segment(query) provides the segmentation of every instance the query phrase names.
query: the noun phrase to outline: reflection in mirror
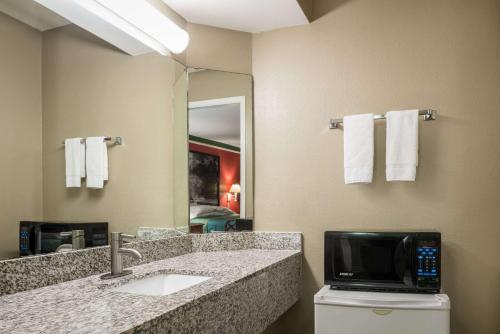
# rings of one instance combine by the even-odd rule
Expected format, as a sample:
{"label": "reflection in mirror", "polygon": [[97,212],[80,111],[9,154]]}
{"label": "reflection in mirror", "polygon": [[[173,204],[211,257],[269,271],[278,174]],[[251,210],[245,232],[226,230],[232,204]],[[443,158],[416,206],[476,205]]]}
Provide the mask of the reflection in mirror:
{"label": "reflection in mirror", "polygon": [[[117,231],[135,235],[140,227],[160,227],[167,230],[174,230],[178,202],[174,184],[175,174],[179,169],[174,166],[178,131],[173,124],[176,117],[185,118],[187,99],[187,75],[185,67],[171,58],[152,53],[133,57],[121,51],[90,33],[64,20],[51,18],[52,25],[40,27],[25,18],[16,18],[14,12],[0,13],[0,120],[0,148],[2,152],[0,167],[0,212],[0,259],[39,254],[107,244],[109,232]],[[121,145],[114,139],[93,146],[86,137],[122,137]],[[62,143],[69,138],[82,138],[68,155],[69,148]],[[185,151],[187,138],[179,148]],[[187,137],[185,132],[179,136]]]}
{"label": "reflection in mirror", "polygon": [[188,105],[189,129],[188,177],[189,181],[189,229],[191,233],[208,233],[252,229],[252,221],[243,219],[253,217],[253,176],[252,95],[252,77],[248,75],[201,69],[189,69]]}

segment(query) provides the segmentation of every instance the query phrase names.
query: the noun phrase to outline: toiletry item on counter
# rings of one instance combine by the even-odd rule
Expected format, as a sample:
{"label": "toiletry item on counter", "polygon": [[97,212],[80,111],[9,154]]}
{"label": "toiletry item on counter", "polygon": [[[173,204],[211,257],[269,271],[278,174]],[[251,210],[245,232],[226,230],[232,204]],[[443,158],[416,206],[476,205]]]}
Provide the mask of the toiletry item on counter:
{"label": "toiletry item on counter", "polygon": [[387,122],[386,147],[386,177],[387,181],[415,181],[416,175],[416,170],[418,163],[418,120],[419,110],[407,110],[405,111],[395,111],[387,112],[386,116]]}
{"label": "toiletry item on counter", "polygon": [[347,116],[343,118],[344,130],[344,175],[346,184],[357,183],[371,183],[373,176],[374,146],[374,114],[362,114],[360,115]]}
{"label": "toiletry item on counter", "polygon": [[86,167],[87,179],[86,183],[88,188],[102,189],[104,185],[104,181],[108,181],[108,162],[107,147],[103,137],[88,137],[86,140]]}
{"label": "toiletry item on counter", "polygon": [[85,145],[82,141],[82,138],[71,138],[65,140],[65,148],[66,180],[66,187],[81,187],[81,178],[85,177]]}

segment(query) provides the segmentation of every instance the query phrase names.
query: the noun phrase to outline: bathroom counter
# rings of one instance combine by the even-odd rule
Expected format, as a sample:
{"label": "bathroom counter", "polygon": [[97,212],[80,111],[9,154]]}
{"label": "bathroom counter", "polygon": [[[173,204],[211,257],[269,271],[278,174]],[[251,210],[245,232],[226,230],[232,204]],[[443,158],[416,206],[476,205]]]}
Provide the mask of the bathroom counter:
{"label": "bathroom counter", "polygon": [[[244,250],[200,251],[132,267],[133,275],[103,281],[97,275],[0,297],[0,333],[159,333],[260,333],[299,299],[301,287],[301,250],[245,249]],[[146,296],[110,291],[114,287],[136,279],[166,273],[186,274],[212,277],[202,283],[166,296]]]}

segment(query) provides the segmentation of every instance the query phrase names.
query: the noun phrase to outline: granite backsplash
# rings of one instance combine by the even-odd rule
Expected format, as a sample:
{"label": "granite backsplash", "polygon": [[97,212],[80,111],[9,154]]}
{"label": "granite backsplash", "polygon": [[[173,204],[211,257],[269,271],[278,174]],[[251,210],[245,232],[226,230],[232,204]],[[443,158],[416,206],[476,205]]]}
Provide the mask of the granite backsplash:
{"label": "granite backsplash", "polygon": [[[0,296],[38,288],[108,272],[110,267],[110,253],[109,246],[105,246],[61,253],[55,253],[0,261]],[[123,246],[138,250],[143,256],[141,260],[136,260],[129,257],[124,257],[124,265],[128,267],[174,257],[193,252],[207,252],[252,249],[301,250],[301,234],[284,232],[233,232],[231,233],[189,234],[161,239],[144,240],[128,243]],[[150,236],[155,233],[150,231]]]}

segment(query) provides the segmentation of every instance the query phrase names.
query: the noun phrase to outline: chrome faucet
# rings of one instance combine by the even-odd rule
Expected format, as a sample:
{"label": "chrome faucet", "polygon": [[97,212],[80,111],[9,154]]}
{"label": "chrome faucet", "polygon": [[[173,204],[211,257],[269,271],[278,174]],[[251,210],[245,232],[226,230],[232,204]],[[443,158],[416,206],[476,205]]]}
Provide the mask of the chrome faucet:
{"label": "chrome faucet", "polygon": [[133,239],[137,237],[130,235],[124,234],[120,232],[111,232],[111,240],[110,244],[111,254],[111,272],[100,277],[103,279],[108,279],[127,275],[133,272],[130,270],[123,270],[123,256],[126,255],[134,257],[136,259],[140,260],[142,257],[141,253],[134,249],[123,248],[124,239]]}

